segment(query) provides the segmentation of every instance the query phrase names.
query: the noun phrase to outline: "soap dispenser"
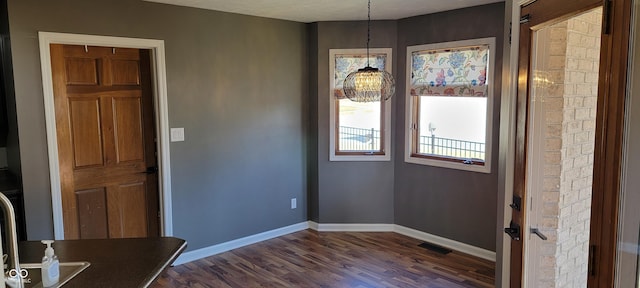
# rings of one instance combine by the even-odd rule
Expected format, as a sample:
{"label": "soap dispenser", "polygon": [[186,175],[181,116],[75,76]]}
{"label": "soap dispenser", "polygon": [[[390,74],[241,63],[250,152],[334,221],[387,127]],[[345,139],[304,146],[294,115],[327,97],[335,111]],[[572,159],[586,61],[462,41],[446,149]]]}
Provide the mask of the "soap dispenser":
{"label": "soap dispenser", "polygon": [[42,283],[44,287],[50,287],[54,285],[59,282],[59,278],[60,274],[58,257],[55,254],[54,250],[51,245],[55,241],[51,240],[42,240],[41,242],[45,245],[47,245],[44,256],[42,259],[42,266],[41,270],[42,274]]}

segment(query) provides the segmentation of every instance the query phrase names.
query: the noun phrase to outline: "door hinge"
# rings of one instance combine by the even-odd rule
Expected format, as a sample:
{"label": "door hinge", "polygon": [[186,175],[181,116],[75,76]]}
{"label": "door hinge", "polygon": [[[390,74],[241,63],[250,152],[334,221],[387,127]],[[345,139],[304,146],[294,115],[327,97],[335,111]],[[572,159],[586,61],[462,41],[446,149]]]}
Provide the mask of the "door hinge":
{"label": "door hinge", "polygon": [[610,32],[612,18],[611,15],[612,13],[611,8],[612,2],[609,0],[603,0],[603,17],[602,22],[603,20],[602,34],[607,35],[609,35],[611,31]]}
{"label": "door hinge", "polygon": [[525,24],[529,22],[530,22],[531,18],[531,15],[529,14],[525,14],[527,15],[521,16],[519,23],[521,24]]}
{"label": "door hinge", "polygon": [[594,245],[590,245],[589,248],[589,253],[588,268],[588,272],[590,276],[595,276],[596,274],[596,264],[597,259],[596,254],[596,246]]}

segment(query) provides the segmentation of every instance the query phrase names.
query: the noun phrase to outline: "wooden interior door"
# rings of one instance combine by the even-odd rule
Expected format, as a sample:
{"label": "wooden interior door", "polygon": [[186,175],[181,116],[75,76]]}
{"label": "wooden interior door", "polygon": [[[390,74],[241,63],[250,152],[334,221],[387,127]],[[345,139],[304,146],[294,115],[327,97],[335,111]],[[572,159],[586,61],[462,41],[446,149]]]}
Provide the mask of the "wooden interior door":
{"label": "wooden interior door", "polygon": [[[521,7],[518,71],[518,89],[516,115],[516,147],[514,181],[512,211],[512,218],[510,227],[505,228],[505,232],[512,234],[510,268],[510,287],[524,287],[523,279],[525,249],[527,232],[523,230],[530,226],[525,222],[527,209],[529,205],[528,201],[527,183],[528,147],[530,132],[528,131],[530,115],[529,105],[530,101],[532,84],[532,67],[533,39],[535,31],[596,7],[602,5],[602,0],[579,0],[567,1],[545,0],[535,0]],[[594,172],[594,190],[597,181]],[[607,65],[602,65],[602,61],[607,61],[601,58],[601,67]],[[596,135],[597,142],[600,135]],[[601,121],[600,117],[595,121]]]}
{"label": "wooden interior door", "polygon": [[159,234],[157,172],[154,139],[154,122],[150,73],[150,52],[146,50],[104,47],[53,44],[50,48],[52,68],[58,147],[58,152],[61,183],[65,239],[152,237]]}

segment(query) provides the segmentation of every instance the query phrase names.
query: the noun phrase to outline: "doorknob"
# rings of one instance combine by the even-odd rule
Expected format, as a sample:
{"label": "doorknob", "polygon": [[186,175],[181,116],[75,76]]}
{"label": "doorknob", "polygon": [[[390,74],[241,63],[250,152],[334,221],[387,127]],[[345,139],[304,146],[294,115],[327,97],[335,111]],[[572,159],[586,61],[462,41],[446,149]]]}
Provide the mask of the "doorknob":
{"label": "doorknob", "polygon": [[504,232],[509,235],[512,239],[513,240],[519,241],[520,239],[520,226],[512,221],[510,223],[510,227],[504,228]]}
{"label": "doorknob", "polygon": [[150,166],[152,167],[147,167],[145,171],[141,173],[150,174],[154,174],[158,172],[158,167],[154,166]]}
{"label": "doorknob", "polygon": [[546,237],[543,233],[542,234],[538,228],[530,228],[530,231],[531,233],[536,235],[543,240],[547,240],[548,239],[547,236]]}

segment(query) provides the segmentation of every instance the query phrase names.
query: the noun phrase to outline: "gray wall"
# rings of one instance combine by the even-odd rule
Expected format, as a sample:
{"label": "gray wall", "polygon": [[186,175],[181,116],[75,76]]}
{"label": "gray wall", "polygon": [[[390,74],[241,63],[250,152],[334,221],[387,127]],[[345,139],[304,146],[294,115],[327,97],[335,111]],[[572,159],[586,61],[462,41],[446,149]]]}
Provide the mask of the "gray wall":
{"label": "gray wall", "polygon": [[317,71],[317,76],[311,72],[310,87],[318,86],[310,91],[310,115],[317,111],[317,117],[311,117],[311,130],[317,129],[317,166],[310,167],[318,171],[310,171],[310,179],[317,175],[317,187],[310,185],[310,198],[319,199],[311,204],[311,220],[321,223],[394,223],[490,250],[495,252],[498,182],[498,153],[493,153],[492,173],[488,174],[404,163],[404,158],[405,68],[406,46],[487,37],[496,37],[494,86],[493,135],[494,151],[498,151],[501,78],[504,4],[499,3],[392,21],[374,21],[372,27],[372,48],[390,47],[394,50],[393,68],[397,81],[397,93],[392,99],[392,162],[329,162],[329,73],[328,69],[329,49],[354,48],[363,48],[366,41],[366,21],[313,23],[310,38],[317,50],[310,52],[310,70]]}
{"label": "gray wall", "polygon": [[[49,177],[37,31],[45,31],[160,39],[166,42],[170,127],[185,127],[186,141],[171,144],[174,235],[187,239],[190,250],[223,242],[310,219],[320,223],[394,223],[491,250],[495,249],[498,153],[494,153],[493,171],[490,175],[404,163],[404,81],[398,80],[397,94],[392,100],[392,160],[380,162],[329,162],[329,48],[365,48],[367,22],[325,22],[306,24],[129,0],[66,1],[9,0],[9,7],[19,129],[21,144],[28,233],[30,239],[50,238],[53,234]],[[373,21],[371,48],[389,47],[394,49],[393,70],[397,79],[404,79],[406,46],[492,36],[497,36],[496,67],[500,66],[504,5],[495,4],[393,21]],[[495,77],[494,146],[498,143],[499,77]],[[298,210],[289,210],[289,199],[298,198]]]}
{"label": "gray wall", "polygon": [[[186,141],[170,144],[174,235],[188,240],[190,250],[216,244],[307,220],[306,183],[307,84],[307,33],[305,24],[131,0],[70,0],[60,1],[8,0],[15,77],[18,121],[21,146],[28,233],[30,239],[52,238],[52,214],[37,31],[45,31],[160,39],[165,40],[170,127],[185,127]],[[295,196],[298,200],[298,209],[290,210],[290,200]]]}
{"label": "gray wall", "polygon": [[[311,102],[317,103],[317,109],[318,151],[317,155],[318,167],[318,213],[317,222],[322,223],[393,223],[393,190],[394,172],[393,161],[369,162],[329,162],[329,96],[329,49],[366,48],[367,25],[363,20],[353,22],[326,22],[316,23],[317,36],[317,54],[310,55],[310,62],[317,63],[317,77],[310,80],[313,85],[317,85],[317,94],[312,94]],[[371,48],[393,48],[395,57],[396,45],[396,21],[373,21],[371,29]],[[397,60],[402,58],[393,57],[394,72],[397,65]],[[392,104],[392,119],[394,119],[393,111],[396,101],[394,97]]]}
{"label": "gray wall", "polygon": [[[395,223],[401,225],[493,251],[496,247],[496,223],[498,183],[499,115],[500,110],[502,53],[504,12],[504,3],[493,4],[404,19],[398,22],[398,59],[405,59],[406,46],[488,37],[496,37],[495,64],[493,83],[494,92],[493,137],[492,172],[488,174],[404,163],[404,126],[403,117],[406,107],[405,97],[396,97],[397,107],[395,146],[396,150],[395,165]],[[405,79],[406,63],[401,61],[396,74],[398,79]],[[405,81],[398,81],[397,91],[398,95],[405,95],[406,87]]]}

